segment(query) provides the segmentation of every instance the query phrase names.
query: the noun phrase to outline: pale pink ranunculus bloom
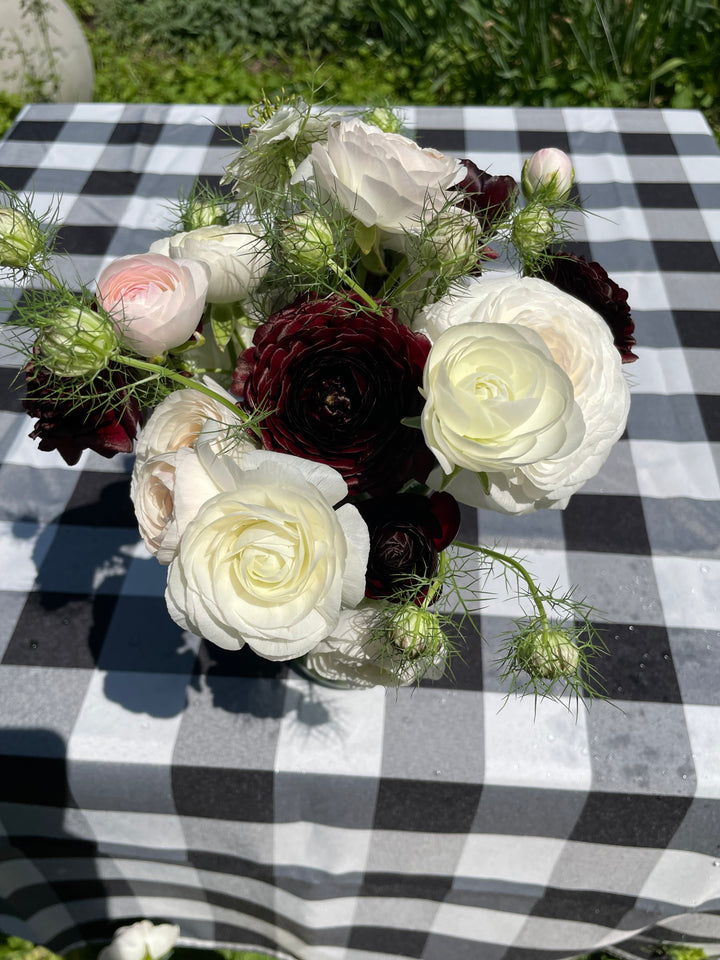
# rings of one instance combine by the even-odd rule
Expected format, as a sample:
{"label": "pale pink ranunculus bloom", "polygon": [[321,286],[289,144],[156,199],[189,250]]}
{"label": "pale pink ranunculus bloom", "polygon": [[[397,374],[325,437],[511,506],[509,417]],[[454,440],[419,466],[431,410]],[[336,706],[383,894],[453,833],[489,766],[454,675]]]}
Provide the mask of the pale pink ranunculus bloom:
{"label": "pale pink ranunculus bloom", "polygon": [[186,342],[196,329],[204,309],[209,280],[209,269],[205,264],[194,260],[174,260],[161,254],[149,253],[119,258],[103,270],[97,282],[97,297],[100,304],[112,317],[118,332],[139,355],[147,357],[157,356]]}

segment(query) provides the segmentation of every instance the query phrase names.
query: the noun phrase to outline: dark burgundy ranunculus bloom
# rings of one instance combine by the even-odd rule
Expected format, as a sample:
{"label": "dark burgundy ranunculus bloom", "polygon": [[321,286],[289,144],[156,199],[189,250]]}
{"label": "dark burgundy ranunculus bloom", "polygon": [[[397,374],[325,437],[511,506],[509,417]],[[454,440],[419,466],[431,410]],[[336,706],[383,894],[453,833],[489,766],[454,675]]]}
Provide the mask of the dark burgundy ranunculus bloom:
{"label": "dark burgundy ranunculus bloom", "polygon": [[415,494],[400,494],[360,501],[357,507],[368,526],[370,534],[370,551],[366,576],[366,596],[370,598],[391,598],[399,601],[413,597],[421,603],[427,589],[419,589],[415,577],[431,577],[437,570],[438,553],[449,545],[457,534],[460,521],[460,512],[456,500],[445,491],[427,497]]}
{"label": "dark burgundy ranunculus bloom", "polygon": [[247,412],[257,408],[272,411],[261,423],[263,447],[327,464],[338,470],[347,482],[350,496],[364,493],[378,495],[393,492],[411,478],[424,480],[434,462],[419,430],[403,426],[400,419],[419,415],[424,404],[419,389],[431,343],[396,320],[396,311],[387,306],[380,314],[370,311],[356,295],[349,293],[302,300],[274,314],[255,331],[253,345],[240,355],[233,377],[232,392],[240,398],[241,405]]}
{"label": "dark burgundy ranunculus bloom", "polygon": [[466,158],[460,161],[465,167],[467,172],[465,178],[452,189],[465,193],[463,200],[458,205],[476,214],[484,230],[496,220],[502,219],[513,209],[518,193],[518,186],[514,178],[508,175],[495,176],[479,169],[476,164]]}
{"label": "dark burgundy ranunculus bloom", "polygon": [[615,345],[621,354],[623,364],[633,362],[638,358],[631,350],[636,343],[627,292],[611,279],[599,263],[586,261],[584,257],[562,252],[547,262],[538,270],[537,275],[585,303],[602,316],[612,331]]}
{"label": "dark burgundy ranunculus bloom", "polygon": [[[108,459],[119,453],[130,453],[141,418],[141,411],[136,399],[128,396],[122,410],[102,409],[90,398],[80,403],[76,392],[72,397],[57,397],[58,378],[53,378],[52,389],[48,385],[52,377],[46,368],[30,362],[25,367],[27,394],[22,403],[30,417],[38,419],[29,437],[40,440],[39,447],[41,451],[57,450],[68,465],[76,465],[84,449],[90,449]],[[118,404],[123,398],[123,391],[126,381],[119,371],[104,372],[94,379],[98,393],[111,386],[119,393],[114,394]]]}

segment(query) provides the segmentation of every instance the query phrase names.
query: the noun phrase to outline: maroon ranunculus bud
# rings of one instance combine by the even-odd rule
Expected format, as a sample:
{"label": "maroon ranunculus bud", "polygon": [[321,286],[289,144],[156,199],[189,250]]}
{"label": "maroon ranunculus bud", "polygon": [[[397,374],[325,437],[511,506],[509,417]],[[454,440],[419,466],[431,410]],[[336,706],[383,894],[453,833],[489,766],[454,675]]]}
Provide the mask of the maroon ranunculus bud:
{"label": "maroon ranunculus bud", "polygon": [[[67,464],[75,465],[86,448],[108,458],[123,453],[132,453],[134,439],[142,417],[138,401],[126,393],[126,381],[119,370],[105,370],[94,379],[93,395],[79,393],[83,388],[74,385],[73,392],[64,396],[59,393],[58,378],[52,378],[50,372],[42,366],[29,362],[25,368],[27,392],[23,405],[30,416],[38,419],[29,437],[39,440],[40,451],[58,451]],[[96,396],[113,389],[113,406],[100,406]]]}
{"label": "maroon ranunculus bud", "polygon": [[424,402],[420,394],[424,365],[431,346],[428,340],[397,321],[395,309],[385,306],[380,313],[372,312],[356,294],[346,293],[303,299],[273,315],[255,331],[253,345],[239,356],[231,388],[245,410],[270,411],[261,423],[263,447],[327,464],[339,471],[348,485],[350,495],[380,495],[394,492],[410,479],[424,480],[435,462],[419,430],[402,425],[401,419],[420,415]]}
{"label": "maroon ranunculus bud", "polygon": [[584,257],[565,252],[561,252],[548,261],[540,265],[535,274],[585,303],[602,316],[612,331],[615,345],[621,354],[623,363],[634,362],[638,357],[631,351],[636,342],[633,334],[635,329],[628,302],[628,292],[613,281],[599,263],[586,261]]}
{"label": "maroon ranunculus bud", "polygon": [[496,220],[500,220],[510,213],[516,202],[518,194],[518,185],[512,176],[506,175],[495,176],[479,169],[475,163],[468,159],[460,160],[467,172],[465,178],[451,189],[463,192],[464,197],[458,205],[476,214],[485,230]]}
{"label": "maroon ranunculus bud", "polygon": [[444,491],[428,497],[416,494],[400,494],[361,501],[356,505],[370,531],[370,551],[366,576],[366,596],[375,599],[385,598],[401,602],[413,598],[419,603],[424,597],[428,587],[418,582],[417,578],[428,579],[437,572],[438,553],[449,545],[457,534],[460,521],[460,511],[454,497]]}

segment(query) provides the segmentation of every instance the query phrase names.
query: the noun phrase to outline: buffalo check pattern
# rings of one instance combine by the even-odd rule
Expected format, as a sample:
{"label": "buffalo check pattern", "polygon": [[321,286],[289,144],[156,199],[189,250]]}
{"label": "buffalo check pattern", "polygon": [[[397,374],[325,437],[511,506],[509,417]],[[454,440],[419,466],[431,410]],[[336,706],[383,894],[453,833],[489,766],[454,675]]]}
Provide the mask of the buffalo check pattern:
{"label": "buffalo check pattern", "polygon": [[[610,656],[602,661],[609,699],[572,713],[561,703],[506,700],[492,661],[515,606],[512,598],[491,599],[477,616],[487,643],[470,636],[453,679],[399,691],[338,691],[311,684],[287,666],[225,652],[179,630],[165,614],[164,572],[140,546],[128,495],[129,456],[108,461],[87,452],[75,468],[36,450],[14,381],[18,359],[8,347],[0,357],[0,928],[60,950],[109,935],[120,924],[141,916],[178,922],[187,941],[272,948],[298,960],[551,960],[618,943],[640,955],[652,938],[720,940],[720,231],[720,154],[700,114],[690,111],[547,110],[468,107],[406,109],[405,121],[423,143],[519,178],[522,159],[541,146],[556,145],[572,154],[581,206],[574,249],[599,261],[631,296],[641,360],[626,369],[634,397],[628,427],[600,475],[575,496],[567,510],[516,518],[465,510],[462,536],[519,550],[542,581],[575,584],[603,611]],[[86,284],[117,256],[143,251],[170,228],[169,202],[200,176],[216,184],[248,118],[244,108],[92,104],[28,106],[0,145],[0,179],[44,209],[59,208],[61,244]],[[20,292],[5,286],[2,305],[10,311]]]}

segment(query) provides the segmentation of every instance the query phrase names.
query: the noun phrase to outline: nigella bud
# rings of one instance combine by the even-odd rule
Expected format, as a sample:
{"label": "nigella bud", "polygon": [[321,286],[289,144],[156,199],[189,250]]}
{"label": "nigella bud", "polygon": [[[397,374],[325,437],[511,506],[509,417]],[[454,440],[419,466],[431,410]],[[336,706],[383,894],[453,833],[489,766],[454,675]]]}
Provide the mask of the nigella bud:
{"label": "nigella bud", "polygon": [[94,376],[106,367],[118,345],[117,337],[111,323],[103,316],[84,306],[60,308],[53,317],[51,323],[43,329],[38,345],[38,352],[45,367],[58,376],[65,377],[87,377]]}
{"label": "nigella bud", "polygon": [[389,133],[400,133],[403,127],[403,123],[400,117],[392,110],[386,107],[376,107],[363,115],[363,120],[367,123],[377,127],[384,132]]}
{"label": "nigella bud", "polygon": [[563,676],[572,676],[576,674],[579,661],[579,650],[569,635],[560,629],[547,629],[525,635],[518,644],[516,651],[516,660],[519,667],[535,678],[553,680]]}
{"label": "nigella bud", "polygon": [[539,150],[525,161],[522,172],[522,191],[527,200],[537,197],[548,203],[559,203],[567,199],[574,179],[574,170],[569,156],[563,151],[557,148],[552,147]]}
{"label": "nigella bud", "polygon": [[45,247],[45,238],[41,228],[29,218],[20,212],[10,207],[2,207],[0,211],[0,266],[8,267],[14,269],[26,269],[31,266],[38,254],[42,252]]}
{"label": "nigella bud", "polygon": [[410,659],[416,659],[420,657],[435,657],[443,648],[445,641],[445,637],[439,625],[438,617],[430,611],[408,604],[399,608],[397,613],[393,616],[389,626],[389,640]]}
{"label": "nigella bud", "polygon": [[421,244],[421,254],[430,269],[444,276],[455,277],[470,273],[478,266],[481,231],[477,218],[473,214],[458,207],[450,207],[440,212],[427,226],[422,235]]}
{"label": "nigella bud", "polygon": [[512,239],[524,261],[531,261],[540,258],[552,240],[554,235],[554,224],[552,215],[546,207],[538,203],[533,203],[518,211],[513,221],[512,228]]}
{"label": "nigella bud", "polygon": [[466,177],[453,188],[464,195],[458,205],[476,214],[484,228],[503,220],[514,208],[518,193],[518,186],[514,178],[508,175],[494,176],[478,168],[476,164],[466,158],[461,161],[466,170]]}
{"label": "nigella bud", "polygon": [[227,226],[228,218],[223,204],[214,199],[191,202],[182,215],[182,230],[188,232],[202,227],[217,226]]}
{"label": "nigella bud", "polygon": [[281,243],[285,257],[300,268],[312,272],[325,269],[335,250],[335,241],[331,227],[327,220],[318,215],[301,213],[294,216],[282,230]]}

